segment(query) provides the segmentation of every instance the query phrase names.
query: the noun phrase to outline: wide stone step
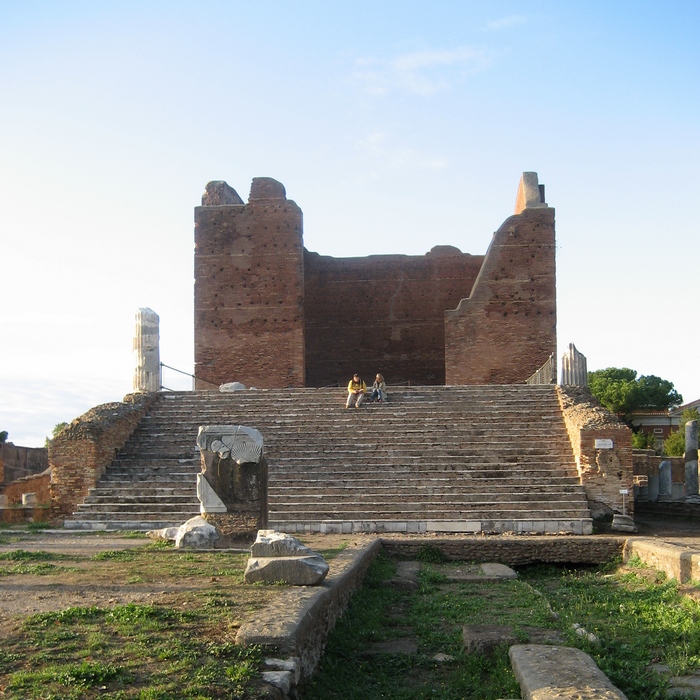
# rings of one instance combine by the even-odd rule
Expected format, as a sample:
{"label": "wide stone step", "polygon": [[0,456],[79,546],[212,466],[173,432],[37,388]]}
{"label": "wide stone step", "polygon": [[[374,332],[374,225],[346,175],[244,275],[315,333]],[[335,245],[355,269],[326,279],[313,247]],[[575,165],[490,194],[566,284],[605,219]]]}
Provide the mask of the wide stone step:
{"label": "wide stone step", "polygon": [[199,507],[199,502],[196,495],[196,490],[193,488],[190,493],[139,494],[137,491],[116,493],[108,491],[89,495],[84,503],[80,504],[78,508],[117,503],[121,505],[128,504],[137,504],[141,506],[163,504],[170,506],[187,505],[195,504]]}
{"label": "wide stone step", "polygon": [[[388,523],[430,531],[428,523],[442,522],[441,528],[477,532],[512,527],[518,531],[545,531],[545,519],[551,531],[584,531],[590,518],[554,388],[519,385],[478,387],[399,387],[392,389],[388,403],[346,410],[344,388],[246,391],[229,394],[210,392],[176,392],[159,396],[155,404],[73,519],[76,527],[98,528],[117,523],[180,523],[200,511],[196,495],[196,476],[201,467],[195,438],[200,425],[242,424],[259,429],[263,434],[269,470],[270,521],[283,517],[291,527],[338,523],[351,529],[370,518],[379,532]],[[529,521],[540,517],[539,526]]]}
{"label": "wide stone step", "polygon": [[[144,513],[144,503],[124,502],[88,503],[79,504],[77,510],[74,515],[79,517],[84,513],[101,514],[118,512],[125,514]],[[192,499],[191,503],[148,502],[148,512],[152,514],[166,514],[178,512],[185,513],[193,513],[197,514],[199,511],[199,504],[196,499]]]}
{"label": "wide stone step", "polygon": [[487,504],[482,508],[428,508],[418,509],[385,507],[381,509],[355,509],[339,507],[331,509],[269,509],[269,520],[300,520],[311,521],[332,519],[349,520],[438,520],[472,520],[507,519],[534,520],[555,517],[559,519],[577,519],[589,517],[589,511],[584,508],[542,508],[492,507]]}
{"label": "wide stone step", "polygon": [[87,530],[132,530],[137,531],[156,530],[171,527],[177,527],[191,518],[199,514],[190,512],[172,513],[169,517],[165,517],[161,514],[142,513],[136,517],[132,514],[115,513],[105,514],[99,518],[81,517],[74,516],[64,521],[64,527],[68,529]]}
{"label": "wide stone step", "polygon": [[270,520],[269,524],[270,528],[289,533],[304,533],[319,532],[324,534],[383,533],[414,533],[418,534],[433,533],[491,534],[499,533],[544,534],[563,534],[588,535],[592,534],[592,518],[581,518],[559,519],[554,517],[522,520],[515,518],[501,520],[497,519],[477,520],[397,520],[393,519],[383,520],[329,520],[302,521],[288,520]]}
{"label": "wide stone step", "polygon": [[[269,504],[287,507],[296,507],[296,505],[305,505],[316,506],[321,503],[354,503],[369,507],[377,503],[412,503],[430,505],[442,504],[451,506],[456,503],[474,504],[514,502],[531,503],[539,503],[543,497],[543,493],[523,494],[515,491],[495,493],[486,492],[478,493],[437,493],[433,490],[407,489],[400,493],[378,491],[360,494],[349,488],[346,492],[331,489],[315,493],[275,494],[269,498]],[[554,493],[547,494],[547,502],[584,504],[585,500],[582,493]]]}
{"label": "wide stone step", "polygon": [[567,483],[578,483],[578,478],[572,473],[562,469],[526,468],[522,466],[515,470],[505,466],[499,467],[495,466],[473,468],[462,466],[444,466],[434,465],[432,469],[422,471],[408,465],[389,465],[394,468],[375,469],[368,465],[364,468],[353,468],[341,465],[333,469],[284,470],[270,469],[269,483],[288,483],[297,481],[301,483],[320,480],[347,481],[351,482],[361,479],[378,479],[392,481],[403,481],[417,475],[434,478],[450,478],[456,481],[472,482],[480,480],[491,480],[514,483],[526,483],[533,479],[540,481],[563,480]]}
{"label": "wide stone step", "polygon": [[130,472],[126,471],[104,476],[97,485],[107,485],[112,483],[131,482],[152,482],[162,484],[167,488],[168,482],[178,482],[182,484],[195,483],[196,479],[196,472],[179,474],[177,473],[154,473],[147,471],[136,471]]}

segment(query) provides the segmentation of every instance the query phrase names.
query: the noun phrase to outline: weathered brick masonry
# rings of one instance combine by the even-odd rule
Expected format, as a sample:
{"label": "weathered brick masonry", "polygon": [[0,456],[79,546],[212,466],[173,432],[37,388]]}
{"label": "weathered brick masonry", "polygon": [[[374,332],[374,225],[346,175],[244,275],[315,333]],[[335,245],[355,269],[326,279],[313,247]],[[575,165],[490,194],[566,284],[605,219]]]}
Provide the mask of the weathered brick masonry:
{"label": "weathered brick masonry", "polygon": [[75,420],[52,440],[49,447],[49,464],[51,468],[51,484],[52,516],[57,517],[69,515],[81,503],[125,443],[156,398],[158,394],[132,394],[125,397],[124,402],[103,404],[92,409]]}
{"label": "weathered brick masonry", "polygon": [[206,381],[215,384],[236,380],[261,388],[305,386],[304,331],[304,276],[301,209],[286,198],[283,186],[268,178],[256,178],[252,185],[248,204],[244,205],[236,193],[224,183],[209,184],[202,204],[195,211],[195,374],[199,378],[196,388],[212,388]]}
{"label": "weathered brick masonry", "polygon": [[441,310],[455,307],[469,293],[483,262],[484,257],[464,254],[452,246],[437,246],[424,256],[389,255],[339,259],[306,252],[305,260],[305,290],[307,385],[321,386],[345,382],[356,371],[371,380],[378,370],[395,382],[404,381],[427,385],[444,384],[444,319]]}
{"label": "weathered brick masonry", "polygon": [[16,446],[12,442],[0,444],[0,486],[10,483],[18,479],[43,472],[48,466],[47,448],[32,448]]}
{"label": "weathered brick masonry", "polygon": [[505,384],[522,382],[544,363],[556,348],[556,286],[555,261],[554,210],[549,208],[525,209],[506,221],[495,234],[476,283],[469,297],[461,300],[455,310],[446,310],[445,333],[445,352],[446,380],[448,384]]}
{"label": "weathered brick masonry", "polygon": [[439,537],[427,539],[384,536],[382,540],[383,549],[391,555],[415,559],[427,547],[438,549],[447,558],[451,560],[478,562],[497,562],[513,566],[522,566],[539,563],[597,564],[605,563],[622,554],[626,538],[617,537],[583,536],[534,537],[530,536],[506,537]]}
{"label": "weathered brick masonry", "polygon": [[283,185],[269,178],[254,178],[247,205],[225,182],[210,183],[195,214],[195,369],[197,389],[235,380],[261,388],[321,386],[345,382],[357,370],[369,379],[377,372],[384,373],[389,383],[442,384],[508,383],[525,381],[556,349],[556,328],[554,211],[545,204],[535,173],[524,173],[518,193],[515,212],[497,232],[485,256],[465,254],[451,246],[437,246],[424,256],[387,255],[339,259],[304,251],[301,209],[287,198]]}
{"label": "weathered brick masonry", "polygon": [[655,451],[650,449],[644,450],[634,449],[633,454],[634,476],[659,477],[659,469],[661,462],[666,461],[671,462],[671,477],[672,483],[681,484],[685,484],[685,460],[683,456],[673,457],[656,455]]}
{"label": "weathered brick masonry", "polygon": [[[560,404],[574,454],[581,482],[585,489],[592,517],[599,518],[622,512],[623,497],[620,490],[626,489],[630,494],[625,499],[626,513],[632,517],[634,509],[633,488],[633,459],[631,439],[631,430],[614,415],[600,406],[587,387],[568,387],[558,387]],[[608,441],[613,447],[599,447],[597,441]]]}

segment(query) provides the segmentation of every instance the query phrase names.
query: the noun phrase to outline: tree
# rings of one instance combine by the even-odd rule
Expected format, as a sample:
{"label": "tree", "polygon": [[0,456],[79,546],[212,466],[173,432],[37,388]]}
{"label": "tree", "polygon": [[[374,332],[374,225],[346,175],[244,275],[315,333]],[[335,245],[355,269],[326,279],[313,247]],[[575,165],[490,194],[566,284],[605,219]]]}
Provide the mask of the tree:
{"label": "tree", "polygon": [[667,456],[682,456],[685,451],[685,427],[686,423],[692,420],[700,420],[700,414],[696,408],[685,409],[681,415],[679,423],[679,430],[672,432],[664,442],[664,450]]}
{"label": "tree", "polygon": [[656,437],[651,433],[644,432],[642,429],[632,432],[632,447],[635,449],[656,449]]}
{"label": "tree", "polygon": [[643,375],[638,378],[635,370],[627,368],[609,368],[588,373],[589,388],[593,394],[603,406],[625,419],[634,411],[639,409],[664,410],[678,406],[682,403],[682,397],[674,388],[674,384],[654,375]]}
{"label": "tree", "polygon": [[8,436],[8,432],[6,431],[0,431],[0,444],[5,443],[7,440]]}
{"label": "tree", "polygon": [[69,425],[67,422],[61,422],[56,424],[52,430],[52,434],[51,438],[46,437],[45,442],[45,447],[49,448],[49,443],[65,428]]}

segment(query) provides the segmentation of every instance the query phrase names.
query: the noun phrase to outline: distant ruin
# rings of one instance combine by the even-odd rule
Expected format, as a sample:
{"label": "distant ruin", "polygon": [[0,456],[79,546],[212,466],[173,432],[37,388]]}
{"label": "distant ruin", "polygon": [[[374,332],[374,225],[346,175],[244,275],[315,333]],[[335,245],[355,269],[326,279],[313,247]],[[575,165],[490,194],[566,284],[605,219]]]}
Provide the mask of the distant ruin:
{"label": "distant ruin", "polygon": [[307,251],[303,246],[302,210],[286,197],[284,185],[270,178],[254,178],[247,205],[226,182],[210,182],[195,215],[195,388],[201,389],[236,380],[259,388],[310,387],[344,384],[356,370],[368,377],[382,371],[390,384],[506,384],[523,382],[556,351],[556,290],[554,210],[547,205],[536,173],[523,173],[516,198],[515,213],[496,231],[485,255],[469,255],[452,246],[434,246],[425,256],[377,255],[360,258],[334,258]]}

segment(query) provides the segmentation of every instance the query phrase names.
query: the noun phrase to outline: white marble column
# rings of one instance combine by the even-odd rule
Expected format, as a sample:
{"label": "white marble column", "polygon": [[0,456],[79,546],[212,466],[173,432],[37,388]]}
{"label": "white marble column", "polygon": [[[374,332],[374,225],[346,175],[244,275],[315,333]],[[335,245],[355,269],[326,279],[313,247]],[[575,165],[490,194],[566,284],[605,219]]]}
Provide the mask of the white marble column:
{"label": "white marble column", "polygon": [[561,386],[588,386],[587,375],[587,361],[585,356],[576,349],[574,344],[570,342],[567,352],[562,356],[561,375]]}
{"label": "white marble column", "polygon": [[135,335],[133,341],[133,347],[135,359],[135,370],[133,380],[133,391],[138,392],[155,392],[161,389],[161,374],[159,348],[159,316],[149,308],[142,308],[137,311],[135,319]]}

